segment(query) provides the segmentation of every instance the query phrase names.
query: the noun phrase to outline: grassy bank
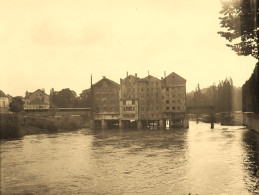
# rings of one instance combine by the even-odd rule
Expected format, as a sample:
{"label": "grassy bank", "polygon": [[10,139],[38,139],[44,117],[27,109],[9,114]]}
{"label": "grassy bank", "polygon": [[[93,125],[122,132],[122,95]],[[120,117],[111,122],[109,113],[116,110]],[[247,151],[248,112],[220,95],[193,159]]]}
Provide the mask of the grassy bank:
{"label": "grassy bank", "polygon": [[18,128],[14,125],[10,124],[7,126],[1,126],[1,131],[0,138],[3,139],[18,138],[27,135],[46,133],[55,133],[60,132],[71,131],[76,130],[83,127],[86,127],[86,123],[84,119],[81,117],[72,117],[52,118],[48,118],[33,117],[29,118],[26,118],[27,122],[23,124],[20,124]]}

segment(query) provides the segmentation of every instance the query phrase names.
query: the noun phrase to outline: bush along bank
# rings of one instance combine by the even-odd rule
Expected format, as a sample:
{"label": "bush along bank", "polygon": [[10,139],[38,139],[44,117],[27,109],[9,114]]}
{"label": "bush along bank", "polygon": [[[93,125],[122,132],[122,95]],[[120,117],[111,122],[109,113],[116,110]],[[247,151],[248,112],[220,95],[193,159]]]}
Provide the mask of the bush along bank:
{"label": "bush along bank", "polygon": [[53,118],[39,118],[34,117],[32,118],[28,118],[27,125],[24,126],[30,126],[45,130],[46,130],[51,133],[54,133],[63,130],[75,130],[83,126],[84,122],[82,118],[80,117],[71,117]]}
{"label": "bush along bank", "polygon": [[18,115],[6,114],[0,114],[0,139],[7,139],[14,138],[18,138],[22,136],[22,134],[20,130],[19,120],[19,116]]}
{"label": "bush along bank", "polygon": [[40,117],[26,117],[22,120],[20,120],[20,124],[18,126],[13,123],[8,124],[6,125],[2,125],[1,123],[1,130],[0,139],[5,139],[18,138],[27,135],[45,133],[53,133],[76,130],[80,128],[85,127],[86,122],[83,117],[77,116],[79,117],[46,117],[48,118]]}

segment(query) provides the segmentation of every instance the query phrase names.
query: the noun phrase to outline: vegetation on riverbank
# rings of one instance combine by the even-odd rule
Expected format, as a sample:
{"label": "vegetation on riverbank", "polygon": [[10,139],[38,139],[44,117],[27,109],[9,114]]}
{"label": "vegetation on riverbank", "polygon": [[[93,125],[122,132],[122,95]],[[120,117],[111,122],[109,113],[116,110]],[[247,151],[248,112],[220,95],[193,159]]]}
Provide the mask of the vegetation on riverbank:
{"label": "vegetation on riverbank", "polygon": [[27,135],[47,133],[55,133],[76,130],[87,126],[86,123],[82,117],[65,117],[57,119],[58,118],[38,118],[34,117],[36,118],[29,118],[27,122],[27,124],[22,124],[18,127],[14,125],[10,124],[9,125],[4,127],[2,125],[1,128],[0,139],[5,139],[18,138]]}

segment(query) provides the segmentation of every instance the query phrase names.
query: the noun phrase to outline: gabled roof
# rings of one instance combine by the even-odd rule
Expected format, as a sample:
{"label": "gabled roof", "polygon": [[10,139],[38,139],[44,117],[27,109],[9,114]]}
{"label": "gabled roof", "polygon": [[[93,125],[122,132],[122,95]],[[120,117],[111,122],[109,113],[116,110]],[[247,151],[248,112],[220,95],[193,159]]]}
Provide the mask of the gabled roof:
{"label": "gabled roof", "polygon": [[168,76],[163,79],[164,80],[170,77],[174,77],[181,80],[186,81],[186,79],[185,79],[174,72],[172,72],[172,73],[168,75]]}
{"label": "gabled roof", "polygon": [[160,80],[151,75],[148,75],[148,76],[139,80],[140,81],[147,81],[147,82],[151,79]]}
{"label": "gabled roof", "polygon": [[[44,90],[38,89],[36,91],[32,92],[28,92],[28,95],[24,97],[27,98],[33,94],[39,91],[42,93],[43,91]],[[44,93],[44,94],[48,96],[49,96],[49,95],[45,93],[45,90]]]}
{"label": "gabled roof", "polygon": [[48,105],[48,103],[45,103],[47,102],[40,100],[42,99],[37,98],[27,104],[32,105],[36,105],[34,104],[41,105]]}
{"label": "gabled roof", "polygon": [[141,79],[138,77],[133,75],[129,75],[127,76],[123,79],[120,80],[124,81],[132,78],[136,80],[137,80]]}
{"label": "gabled roof", "polygon": [[8,97],[1,89],[0,91],[0,97]]}
{"label": "gabled roof", "polygon": [[103,77],[103,78],[91,86],[95,86],[104,81],[107,81],[117,86],[119,86],[119,84],[105,77]]}

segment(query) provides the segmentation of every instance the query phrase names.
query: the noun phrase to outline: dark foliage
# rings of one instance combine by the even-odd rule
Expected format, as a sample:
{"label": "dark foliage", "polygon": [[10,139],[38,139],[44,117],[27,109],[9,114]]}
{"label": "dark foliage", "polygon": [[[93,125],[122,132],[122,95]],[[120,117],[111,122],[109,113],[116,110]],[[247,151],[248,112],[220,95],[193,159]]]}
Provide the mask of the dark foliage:
{"label": "dark foliage", "polygon": [[187,107],[211,106],[215,107],[217,112],[219,112],[240,111],[242,108],[241,88],[233,87],[233,83],[231,78],[219,82],[218,86],[215,85],[215,84],[207,88],[202,89],[201,90],[199,84],[197,87],[195,91],[188,94],[187,95],[186,99],[187,103]]}
{"label": "dark foliage", "polygon": [[21,111],[22,109],[23,111],[24,100],[23,102],[22,97],[18,96],[13,98],[12,97],[12,101],[9,105],[10,109],[11,112],[15,112],[16,113]]}
{"label": "dark foliage", "polygon": [[50,95],[51,107],[52,109],[59,108],[72,108],[85,107],[89,107],[90,105],[89,100],[89,95],[87,91],[88,90],[81,91],[83,92],[79,95],[81,96],[77,96],[75,91],[68,89],[70,88],[66,88],[59,91],[54,91],[54,89],[52,89]]}
{"label": "dark foliage", "polygon": [[258,62],[250,78],[245,83],[242,88],[243,100],[243,112],[252,112],[259,113],[259,62]]}
{"label": "dark foliage", "polygon": [[251,55],[257,59],[259,59],[258,53],[259,47],[258,43],[259,31],[258,26],[259,28],[259,23],[258,19],[259,13],[259,0],[222,0],[222,9],[221,11],[222,17],[220,17],[220,21],[221,27],[225,30],[218,32],[221,36],[225,38],[231,43],[226,45],[233,50],[239,55],[245,55],[243,56]]}

